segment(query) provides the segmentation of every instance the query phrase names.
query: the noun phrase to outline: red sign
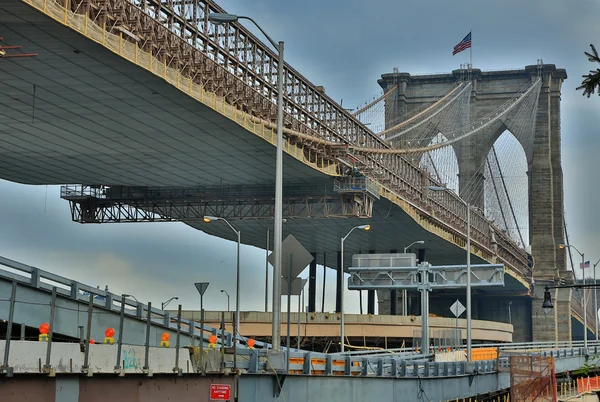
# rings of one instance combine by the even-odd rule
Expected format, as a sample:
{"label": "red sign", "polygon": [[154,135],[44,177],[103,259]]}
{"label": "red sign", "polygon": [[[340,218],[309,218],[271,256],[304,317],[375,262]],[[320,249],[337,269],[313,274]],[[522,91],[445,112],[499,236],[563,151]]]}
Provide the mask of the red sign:
{"label": "red sign", "polygon": [[210,393],[210,400],[216,400],[229,401],[230,397],[231,385],[227,384],[211,384]]}

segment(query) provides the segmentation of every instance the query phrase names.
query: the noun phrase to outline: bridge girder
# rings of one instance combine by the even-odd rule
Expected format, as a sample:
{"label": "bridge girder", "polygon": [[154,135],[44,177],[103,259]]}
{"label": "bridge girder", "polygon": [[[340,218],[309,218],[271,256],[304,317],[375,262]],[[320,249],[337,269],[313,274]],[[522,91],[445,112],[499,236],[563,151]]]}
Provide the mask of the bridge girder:
{"label": "bridge girder", "polygon": [[[200,221],[205,216],[217,216],[228,219],[272,219],[274,215],[274,195],[270,194],[274,189],[261,186],[228,187],[224,186],[189,188],[175,188],[79,186],[62,186],[61,191],[61,198],[69,201],[73,221],[81,223],[104,223],[190,221]],[[283,196],[283,218],[365,218],[372,217],[374,198],[366,192],[358,191],[350,193],[330,193],[314,188],[288,192],[294,195]]]}

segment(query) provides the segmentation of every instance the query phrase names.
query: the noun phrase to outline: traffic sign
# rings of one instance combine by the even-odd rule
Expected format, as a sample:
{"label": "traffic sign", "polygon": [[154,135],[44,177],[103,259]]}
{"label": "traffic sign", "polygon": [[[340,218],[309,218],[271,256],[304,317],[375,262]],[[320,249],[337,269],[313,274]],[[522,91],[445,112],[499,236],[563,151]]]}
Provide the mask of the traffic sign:
{"label": "traffic sign", "polygon": [[[286,238],[282,243],[281,254],[281,272],[283,277],[286,278],[290,277],[295,278],[307,267],[314,258],[301,244],[294,236],[290,234]],[[274,265],[274,253],[271,253],[268,258],[269,264]],[[289,267],[289,255],[292,254],[292,263],[291,274]]]}
{"label": "traffic sign", "polygon": [[462,305],[458,299],[455,302],[450,308],[451,311],[455,316],[457,318],[465,312],[466,308]]}
{"label": "traffic sign", "polygon": [[[290,295],[296,296],[301,294],[302,290],[306,284],[308,280],[300,278],[294,278],[292,282],[291,291]],[[282,296],[288,295],[288,282],[286,278],[281,278],[281,292]]]}
{"label": "traffic sign", "polygon": [[210,389],[210,400],[230,401],[230,397],[231,389],[231,385],[227,384],[211,384]]}
{"label": "traffic sign", "polygon": [[195,283],[195,286],[202,297],[210,283],[206,282],[201,282],[199,283]]}

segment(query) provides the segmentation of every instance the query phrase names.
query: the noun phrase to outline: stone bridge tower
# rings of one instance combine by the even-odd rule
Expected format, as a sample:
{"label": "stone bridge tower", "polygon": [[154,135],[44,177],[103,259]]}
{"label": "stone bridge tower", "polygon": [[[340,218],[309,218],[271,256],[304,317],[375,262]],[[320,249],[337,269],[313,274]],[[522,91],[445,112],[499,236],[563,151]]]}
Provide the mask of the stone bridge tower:
{"label": "stone bridge tower", "polygon": [[[557,246],[564,242],[564,232],[563,177],[561,165],[560,107],[562,82],[567,78],[566,71],[550,64],[528,66],[523,69],[485,72],[475,69],[471,72],[470,118],[473,123],[497,108],[514,96],[537,76],[541,74],[542,84],[538,99],[535,125],[531,132],[518,138],[526,153],[528,165],[529,193],[529,240],[535,265],[533,272],[534,290],[523,301],[523,313],[512,316],[514,320],[524,321],[518,325],[530,328],[525,331],[515,328],[515,340],[571,340],[571,301],[570,292],[554,294],[555,303],[554,320],[542,311],[543,285],[561,281],[572,282],[572,274],[566,270],[566,252]],[[397,85],[393,97],[386,102],[386,127],[398,123],[397,119],[436,101],[436,97],[451,85],[464,79],[465,70],[457,70],[450,74],[412,76],[408,73],[398,73],[384,74],[378,82],[385,92]],[[454,145],[459,169],[459,190],[465,189],[465,183],[474,181],[479,189],[483,188],[484,178],[479,168],[485,161],[494,143],[505,130],[512,131],[509,117],[490,126],[484,131]],[[473,203],[484,206],[485,201],[482,196]],[[479,314],[482,320],[486,316]]]}

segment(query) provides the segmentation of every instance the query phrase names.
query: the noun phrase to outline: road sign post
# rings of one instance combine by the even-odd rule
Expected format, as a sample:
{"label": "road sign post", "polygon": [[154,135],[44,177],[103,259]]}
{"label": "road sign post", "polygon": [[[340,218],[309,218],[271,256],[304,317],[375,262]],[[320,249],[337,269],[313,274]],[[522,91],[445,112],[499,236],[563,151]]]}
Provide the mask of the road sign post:
{"label": "road sign post", "polygon": [[460,334],[458,326],[458,320],[461,314],[462,315],[466,310],[466,309],[458,299],[452,305],[450,308],[451,312],[455,315],[456,319],[456,328],[457,346],[461,346],[462,344],[462,337]]}
{"label": "road sign post", "polygon": [[[209,285],[209,282],[200,282],[194,284],[198,291],[200,295],[200,336],[199,342],[200,350],[200,361],[199,365],[201,370],[203,370],[203,352],[204,340],[203,336],[204,322],[203,299],[203,295]],[[193,334],[192,337],[193,340]],[[235,354],[234,357],[235,360]]]}
{"label": "road sign post", "polygon": [[[281,255],[289,257],[282,259],[280,283],[281,296],[287,295],[287,314],[288,318],[287,323],[287,334],[286,345],[289,353],[291,338],[290,330],[291,322],[291,295],[301,294],[301,280],[298,276],[312,261],[314,258],[298,241],[293,235],[288,235],[282,244]],[[275,371],[282,370],[287,370],[289,366],[289,359],[285,359],[288,363],[283,367],[278,367],[282,359],[274,358],[272,366]],[[274,253],[271,253],[268,259],[272,265],[274,262]],[[276,311],[274,308],[273,315],[280,315],[282,311]]]}

